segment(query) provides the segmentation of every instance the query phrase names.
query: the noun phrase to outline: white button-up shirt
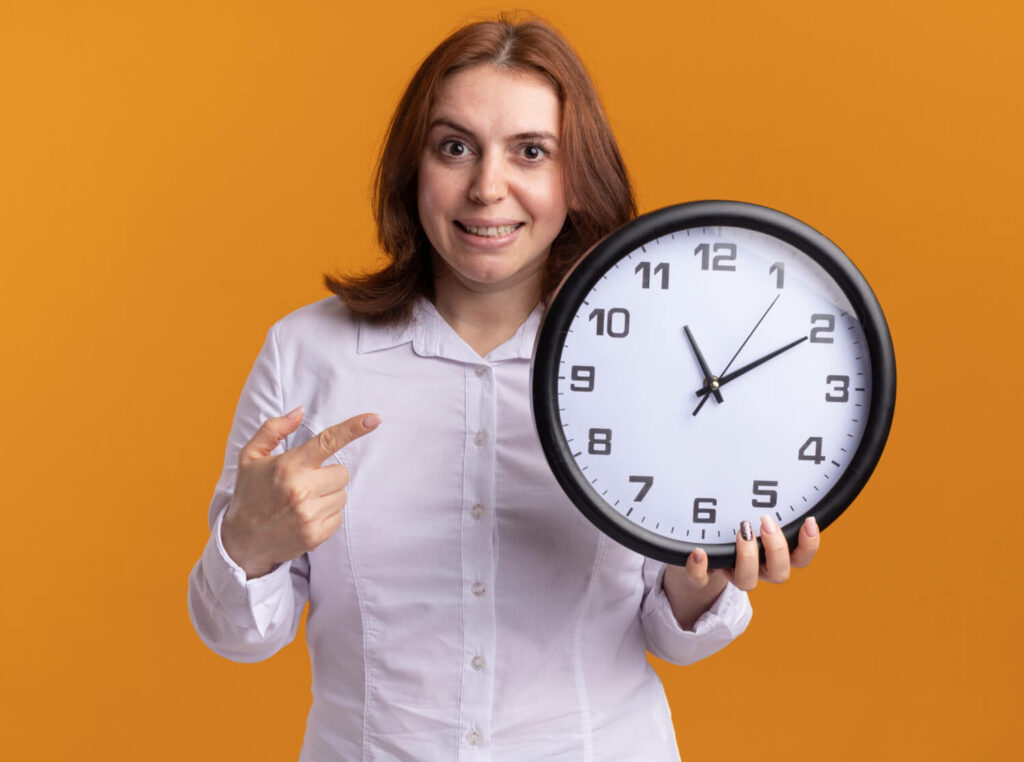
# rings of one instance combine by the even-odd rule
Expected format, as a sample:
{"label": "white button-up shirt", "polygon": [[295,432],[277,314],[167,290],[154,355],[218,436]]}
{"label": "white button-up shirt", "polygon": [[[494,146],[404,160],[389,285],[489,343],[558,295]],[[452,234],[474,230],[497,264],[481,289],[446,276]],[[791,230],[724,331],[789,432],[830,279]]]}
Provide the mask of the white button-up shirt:
{"label": "white button-up shirt", "polygon": [[[272,326],[241,395],[209,514],[212,536],[190,576],[188,604],[195,631],[212,650],[234,661],[253,662],[268,658],[294,638],[304,606],[309,603],[306,633],[312,661],[313,699],[300,761],[359,760],[562,760],[566,762],[679,759],[669,709],[660,680],[647,661],[646,650],[675,664],[691,663],[724,647],[746,627],[751,614],[747,595],[730,585],[690,632],[678,626],[661,586],[665,565],[642,557],[598,532],[567,499],[547,467],[530,413],[529,361],[541,314],[537,309],[511,339],[481,359],[423,299],[413,323],[399,328],[376,327],[353,319],[334,296],[299,310]],[[238,452],[264,420],[304,404],[304,422],[275,452],[294,448],[328,426],[362,412],[378,412],[382,425],[324,462],[341,462],[352,472],[342,527],[319,547],[251,581],[224,551],[219,529],[235,480]]]}

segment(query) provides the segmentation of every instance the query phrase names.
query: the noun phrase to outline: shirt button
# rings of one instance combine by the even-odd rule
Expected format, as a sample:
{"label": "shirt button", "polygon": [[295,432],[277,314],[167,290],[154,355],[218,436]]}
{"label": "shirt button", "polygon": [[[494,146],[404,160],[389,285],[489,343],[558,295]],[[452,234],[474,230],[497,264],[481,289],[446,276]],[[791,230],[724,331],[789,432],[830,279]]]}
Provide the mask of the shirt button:
{"label": "shirt button", "polygon": [[472,730],[467,734],[466,739],[468,743],[475,746],[475,745],[479,744],[482,738],[480,733],[474,730]]}
{"label": "shirt button", "polygon": [[483,515],[485,511],[484,507],[479,503],[472,506],[471,513],[474,518],[479,520]]}
{"label": "shirt button", "polygon": [[488,440],[488,435],[486,431],[478,431],[474,437],[474,442],[479,446],[483,446]]}
{"label": "shirt button", "polygon": [[485,665],[485,661],[483,657],[478,654],[471,659],[471,665],[477,672],[483,669]]}
{"label": "shirt button", "polygon": [[474,595],[478,597],[482,596],[486,591],[486,586],[484,582],[478,581],[472,585],[471,589]]}
{"label": "shirt button", "polygon": [[483,377],[487,372],[486,367],[480,366],[475,368],[475,375],[478,377]]}

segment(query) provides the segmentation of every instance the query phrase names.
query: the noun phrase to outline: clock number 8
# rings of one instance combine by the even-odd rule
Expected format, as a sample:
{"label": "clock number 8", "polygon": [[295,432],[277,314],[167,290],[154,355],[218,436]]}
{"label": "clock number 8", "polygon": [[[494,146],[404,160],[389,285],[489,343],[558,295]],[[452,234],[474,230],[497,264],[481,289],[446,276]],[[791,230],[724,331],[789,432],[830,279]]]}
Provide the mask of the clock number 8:
{"label": "clock number 8", "polygon": [[611,451],[611,443],[612,429],[593,428],[589,430],[588,453],[594,455],[608,455]]}

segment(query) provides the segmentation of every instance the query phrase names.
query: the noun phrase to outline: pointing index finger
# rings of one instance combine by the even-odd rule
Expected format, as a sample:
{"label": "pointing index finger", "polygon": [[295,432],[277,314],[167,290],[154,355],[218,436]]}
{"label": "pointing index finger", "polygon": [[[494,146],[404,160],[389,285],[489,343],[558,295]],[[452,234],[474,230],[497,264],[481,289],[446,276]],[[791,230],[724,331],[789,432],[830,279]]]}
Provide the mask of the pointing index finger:
{"label": "pointing index finger", "polygon": [[323,461],[356,439],[374,430],[381,422],[381,417],[374,413],[363,413],[323,430],[310,440],[291,451],[295,459],[301,464],[311,468],[319,467]]}

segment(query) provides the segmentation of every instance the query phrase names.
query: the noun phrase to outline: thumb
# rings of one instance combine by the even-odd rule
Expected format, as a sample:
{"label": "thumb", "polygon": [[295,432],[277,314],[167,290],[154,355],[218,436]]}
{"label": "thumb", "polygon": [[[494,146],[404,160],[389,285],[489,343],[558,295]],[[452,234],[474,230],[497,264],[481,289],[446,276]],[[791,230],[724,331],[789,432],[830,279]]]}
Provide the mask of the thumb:
{"label": "thumb", "polygon": [[311,468],[319,467],[325,459],[351,442],[377,428],[381,421],[380,416],[373,413],[363,413],[327,428],[308,441],[290,451],[301,464]]}
{"label": "thumb", "polygon": [[299,406],[283,416],[266,419],[257,431],[240,452],[239,458],[240,462],[249,462],[270,456],[271,452],[275,449],[282,439],[296,430],[303,419],[303,406]]}

